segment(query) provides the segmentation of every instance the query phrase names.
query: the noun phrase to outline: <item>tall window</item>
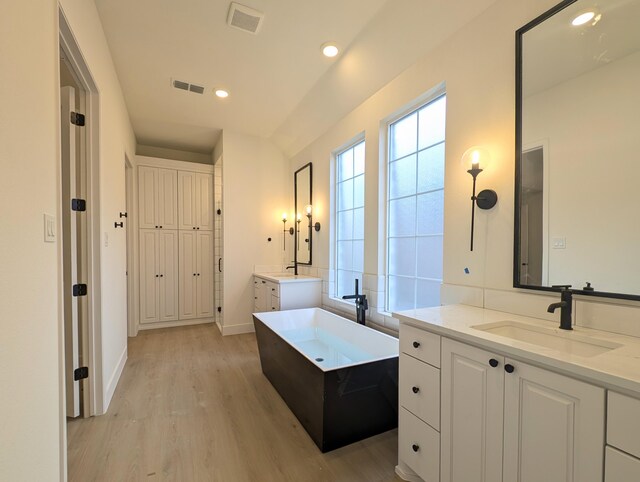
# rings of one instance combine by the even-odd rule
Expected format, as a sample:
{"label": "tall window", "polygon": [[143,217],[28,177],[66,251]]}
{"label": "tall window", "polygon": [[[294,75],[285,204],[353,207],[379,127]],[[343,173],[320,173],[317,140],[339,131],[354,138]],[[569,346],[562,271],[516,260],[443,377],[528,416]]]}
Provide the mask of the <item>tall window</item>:
{"label": "tall window", "polygon": [[337,218],[336,241],[336,295],[340,297],[346,294],[352,294],[354,289],[354,280],[359,279],[360,290],[362,290],[362,277],[364,261],[364,182],[365,160],[365,143],[363,141],[337,154],[336,162],[336,196]]}
{"label": "tall window", "polygon": [[388,198],[387,267],[387,308],[388,312],[440,305],[440,286],[442,282],[445,128],[446,99],[444,95],[391,124],[389,128]]}

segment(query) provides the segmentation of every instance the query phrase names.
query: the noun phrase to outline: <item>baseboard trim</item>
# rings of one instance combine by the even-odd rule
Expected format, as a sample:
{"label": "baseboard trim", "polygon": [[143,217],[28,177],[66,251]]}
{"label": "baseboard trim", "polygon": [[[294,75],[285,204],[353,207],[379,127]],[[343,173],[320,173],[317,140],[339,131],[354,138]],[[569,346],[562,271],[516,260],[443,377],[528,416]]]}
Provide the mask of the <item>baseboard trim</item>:
{"label": "baseboard trim", "polygon": [[225,326],[222,327],[222,332],[223,336],[251,333],[255,332],[255,328],[253,323],[244,324]]}
{"label": "baseboard trim", "polygon": [[215,322],[215,323],[219,330],[221,334],[223,333],[223,329],[221,323],[218,321]]}
{"label": "baseboard trim", "polygon": [[107,412],[109,406],[114,394],[119,380],[121,376],[125,366],[127,359],[127,347],[125,346],[114,372],[110,378],[107,386],[105,391],[103,403],[103,414]]}
{"label": "baseboard trim", "polygon": [[183,320],[167,322],[162,322],[143,324],[138,324],[139,331],[156,329],[165,328],[170,328],[174,327],[194,325],[210,323],[214,323],[214,320],[210,319],[191,319],[187,320]]}

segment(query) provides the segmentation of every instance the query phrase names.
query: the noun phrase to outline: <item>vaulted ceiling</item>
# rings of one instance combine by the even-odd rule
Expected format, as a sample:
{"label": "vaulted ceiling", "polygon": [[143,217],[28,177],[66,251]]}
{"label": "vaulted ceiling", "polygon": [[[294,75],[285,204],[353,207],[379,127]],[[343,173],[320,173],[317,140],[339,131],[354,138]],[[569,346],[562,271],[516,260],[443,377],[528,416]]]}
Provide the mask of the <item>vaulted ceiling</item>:
{"label": "vaulted ceiling", "polygon": [[[232,28],[225,24],[231,0],[95,0],[110,47],[137,139],[139,144],[210,153],[223,128],[274,140],[286,152],[291,154],[303,147],[445,38],[488,7],[494,0],[273,0],[240,0],[244,4],[265,14],[263,24],[257,36]],[[170,85],[173,78],[206,87],[203,95],[177,90]],[[320,45],[329,40],[338,42],[343,51],[336,59],[321,56]],[[218,85],[228,89],[231,96],[219,100],[212,92]]]}

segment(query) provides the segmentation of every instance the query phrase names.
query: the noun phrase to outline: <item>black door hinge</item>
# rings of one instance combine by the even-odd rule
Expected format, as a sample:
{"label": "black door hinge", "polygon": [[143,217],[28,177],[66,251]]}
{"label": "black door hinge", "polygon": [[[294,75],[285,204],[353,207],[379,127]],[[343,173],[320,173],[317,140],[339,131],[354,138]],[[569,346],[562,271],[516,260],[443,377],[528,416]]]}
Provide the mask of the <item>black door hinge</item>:
{"label": "black door hinge", "polygon": [[86,296],[88,291],[87,290],[87,284],[74,284],[72,288],[72,295],[75,297],[82,296]]}
{"label": "black door hinge", "polygon": [[70,121],[73,125],[80,126],[85,126],[85,115],[83,114],[78,113],[74,112],[71,112],[70,117]]}
{"label": "black door hinge", "polygon": [[220,307],[217,307],[217,310],[220,314],[222,311],[222,307],[218,306]]}
{"label": "black door hinge", "polygon": [[80,367],[74,370],[74,381],[76,381],[88,378],[89,374],[89,372],[88,367]]}
{"label": "black door hinge", "polygon": [[72,199],[72,210],[75,211],[82,211],[80,212],[86,211],[86,200],[82,199]]}

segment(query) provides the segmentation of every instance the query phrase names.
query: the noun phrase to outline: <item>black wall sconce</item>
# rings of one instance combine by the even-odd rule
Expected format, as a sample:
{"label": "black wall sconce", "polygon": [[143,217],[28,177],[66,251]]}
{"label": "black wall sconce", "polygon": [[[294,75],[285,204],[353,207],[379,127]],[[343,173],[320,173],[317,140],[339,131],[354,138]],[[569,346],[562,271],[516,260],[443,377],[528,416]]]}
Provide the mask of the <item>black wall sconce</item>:
{"label": "black wall sconce", "polygon": [[291,227],[287,230],[286,226],[287,218],[288,216],[286,212],[282,212],[283,232],[283,250],[287,251],[286,250],[286,234],[288,231],[290,235],[294,235],[294,229],[295,228]]}
{"label": "black wall sconce", "polygon": [[462,161],[463,166],[473,178],[473,187],[471,201],[472,201],[471,226],[470,251],[473,251],[474,237],[475,209],[476,205],[481,209],[486,210],[493,208],[496,204],[498,199],[497,193],[493,190],[489,189],[482,190],[476,196],[476,177],[483,171],[482,167],[486,168],[490,160],[490,156],[487,150],[480,147],[475,146],[470,148],[463,154]]}

